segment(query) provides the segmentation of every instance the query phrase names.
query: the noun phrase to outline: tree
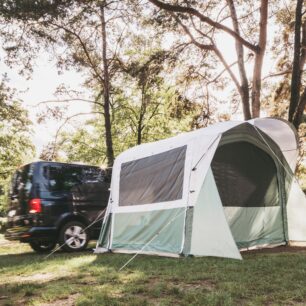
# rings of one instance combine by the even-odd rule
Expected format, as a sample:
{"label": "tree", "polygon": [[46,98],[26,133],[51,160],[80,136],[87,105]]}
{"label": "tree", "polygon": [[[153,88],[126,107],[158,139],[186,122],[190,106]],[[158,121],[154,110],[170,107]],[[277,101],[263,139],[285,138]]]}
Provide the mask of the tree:
{"label": "tree", "polygon": [[[304,10],[301,1],[291,1],[287,6],[277,12],[276,17],[277,26],[281,29],[281,35],[277,36],[273,46],[274,56],[277,62],[276,71],[269,76],[279,80],[274,82],[274,89],[268,97],[266,103],[272,116],[278,116],[288,120],[293,123],[297,130],[301,130],[301,124],[304,120],[303,115],[305,107],[305,91],[306,85],[305,80],[306,72],[305,74],[306,42],[306,19],[302,15],[302,10],[306,11],[304,3]],[[304,137],[302,132],[300,137]]]}
{"label": "tree", "polygon": [[301,0],[297,0],[295,12],[294,40],[294,49],[292,69],[291,86],[291,93],[289,109],[288,116],[289,121],[293,122],[294,126],[298,129],[300,124],[302,120],[302,116],[304,112],[306,104],[306,84],[303,89],[302,79],[301,79],[306,58],[306,19],[302,20],[303,12],[303,3],[305,11],[305,1]]}
{"label": "tree", "polygon": [[18,68],[20,74],[30,77],[33,70],[33,65],[40,49],[47,47],[46,45],[46,41],[52,42],[52,36],[47,36],[41,30],[39,23],[51,18],[51,19],[62,18],[68,14],[68,8],[70,7],[74,0],[38,0],[34,1],[24,0],[2,0],[0,3],[0,36],[3,50],[6,51],[6,55],[3,59],[8,66]]}
{"label": "tree", "polygon": [[[150,102],[147,106],[147,111],[144,113],[149,117],[144,120],[144,128],[141,133],[141,139],[142,143],[154,141],[173,136],[178,133],[188,131],[196,127],[198,116],[202,107],[198,103],[194,103],[183,97],[172,87],[169,87],[165,84],[153,93],[148,91]],[[94,164],[100,166],[105,164],[105,144],[99,142],[99,138],[103,129],[103,122],[94,118],[90,120],[83,126],[70,133],[61,133],[59,140],[60,155],[63,156],[65,161],[72,162],[76,161]],[[132,89],[133,83],[127,83],[132,90],[127,97],[122,91],[116,92],[114,99],[120,107],[113,103],[112,116],[113,119],[112,124],[113,130],[114,152],[115,156],[138,143],[139,137],[137,129],[138,124],[134,120],[139,117],[141,106],[141,98],[139,98],[139,89],[134,85],[136,90]],[[158,115],[152,116],[154,110]]]}
{"label": "tree", "polygon": [[135,132],[137,136],[136,144],[141,144],[143,140],[143,133],[149,123],[154,117],[159,115],[159,107],[163,102],[157,99],[156,92],[160,92],[160,88],[163,83],[163,80],[160,74],[163,70],[166,59],[169,54],[161,49],[151,50],[146,47],[144,51],[141,46],[146,46],[146,39],[139,35],[137,38],[138,43],[134,47],[136,51],[134,58],[126,63],[119,61],[122,71],[136,81],[136,87],[140,92],[140,103],[134,106],[128,105],[124,106],[131,122],[132,128]]}
{"label": "tree", "polygon": [[[0,6],[0,13],[5,21],[12,20],[18,23],[14,32],[17,33],[23,30],[32,38],[36,40],[38,48],[42,46],[52,52],[57,61],[59,69],[67,69],[72,68],[80,70],[87,74],[86,86],[98,89],[98,93],[94,103],[102,105],[105,128],[104,138],[106,143],[106,152],[109,167],[113,164],[114,156],[113,151],[110,112],[110,102],[111,80],[114,74],[112,63],[112,57],[116,51],[109,48],[107,44],[107,28],[119,18],[118,13],[122,11],[116,7],[121,3],[118,1],[94,1],[80,0],[60,1],[42,0],[31,2],[24,0],[20,0],[15,3],[9,0],[6,0],[4,4]],[[18,42],[9,32],[4,31],[1,34],[13,45],[6,48],[9,54],[15,56],[9,57],[16,61],[18,57],[16,54],[21,50],[28,51],[27,39],[22,34]],[[66,52],[62,52],[62,48],[66,48]],[[30,63],[26,68],[31,69]],[[21,42],[24,49],[20,48]],[[118,47],[119,41],[114,47]],[[97,97],[101,99],[98,102]]]}
{"label": "tree", "polygon": [[[48,20],[45,25],[44,31],[53,30],[55,36],[62,41],[60,42],[68,47],[69,51],[62,55],[56,55],[58,62],[61,67],[67,67],[74,66],[80,69],[85,69],[88,74],[87,86],[92,86],[98,89],[98,94],[95,98],[94,103],[103,107],[104,127],[104,133],[106,146],[107,166],[111,167],[114,160],[113,146],[110,113],[110,89],[111,85],[110,80],[113,74],[110,75],[111,65],[111,59],[107,57],[112,54],[107,45],[107,22],[105,16],[105,11],[110,5],[105,1],[75,1],[74,5],[70,9],[71,17],[53,20]],[[91,22],[86,21],[90,14]]]}
{"label": "tree", "polygon": [[[221,22],[229,17],[224,14],[224,3],[220,8],[220,1],[211,1],[206,4],[195,2],[187,3],[183,1],[170,3],[158,0],[148,0],[161,10],[159,13],[162,19],[166,19],[166,16],[162,15],[162,11],[166,11],[176,23],[177,25],[181,27],[192,43],[204,52],[212,52],[224,67],[228,73],[240,96],[242,104],[245,119],[260,116],[261,75],[263,61],[266,48],[268,12],[268,0],[261,0],[258,26],[254,29],[252,22],[248,24],[249,28],[247,32],[256,43],[244,38],[240,30],[243,26],[242,20],[249,18],[254,17],[254,8],[251,4],[249,11],[246,6],[247,13],[238,18],[236,6],[232,0],[227,0],[225,4],[232,22],[233,28],[227,26]],[[217,33],[223,33],[229,35],[235,42],[238,67],[240,80],[239,81],[231,66],[226,61],[222,50],[219,48],[215,38]],[[249,83],[246,75],[245,60],[245,48],[255,55],[253,72],[251,84],[252,85],[251,98],[252,112],[250,106]],[[210,15],[219,16],[221,20],[216,21],[210,18]],[[256,31],[258,38],[252,37]]]}
{"label": "tree", "polygon": [[8,181],[14,171],[24,163],[31,160],[34,155],[34,148],[31,141],[30,128],[31,123],[25,110],[21,107],[21,103],[14,98],[15,94],[13,90],[9,89],[5,79],[0,82],[0,161],[0,213],[2,213],[5,208],[5,198],[7,193]]}

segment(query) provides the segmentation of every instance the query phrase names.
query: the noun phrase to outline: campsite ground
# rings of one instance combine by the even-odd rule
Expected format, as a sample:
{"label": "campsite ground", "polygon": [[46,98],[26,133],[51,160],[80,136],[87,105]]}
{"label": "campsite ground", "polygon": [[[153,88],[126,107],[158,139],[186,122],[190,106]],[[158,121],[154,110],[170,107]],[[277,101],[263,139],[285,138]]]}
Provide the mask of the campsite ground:
{"label": "campsite ground", "polygon": [[281,252],[269,251],[244,254],[244,261],[210,258],[182,258],[178,259],[147,256],[139,256],[126,268],[122,272],[117,271],[132,255],[114,254],[94,255],[90,250],[76,254],[71,254],[59,252],[45,260],[43,255],[38,255],[32,252],[26,245],[7,242],[0,235],[0,305],[143,305],[235,305],[239,304],[248,305],[306,305],[306,251],[302,249],[297,251],[283,248]]}

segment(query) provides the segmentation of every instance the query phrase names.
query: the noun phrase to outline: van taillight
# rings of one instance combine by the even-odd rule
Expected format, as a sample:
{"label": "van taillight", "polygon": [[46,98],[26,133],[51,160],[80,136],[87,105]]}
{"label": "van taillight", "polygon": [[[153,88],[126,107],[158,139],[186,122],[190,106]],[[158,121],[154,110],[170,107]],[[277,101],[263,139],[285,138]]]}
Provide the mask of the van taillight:
{"label": "van taillight", "polygon": [[33,198],[35,199],[31,199],[28,204],[29,208],[29,212],[32,213],[41,213],[42,211],[41,203],[41,199],[37,198]]}

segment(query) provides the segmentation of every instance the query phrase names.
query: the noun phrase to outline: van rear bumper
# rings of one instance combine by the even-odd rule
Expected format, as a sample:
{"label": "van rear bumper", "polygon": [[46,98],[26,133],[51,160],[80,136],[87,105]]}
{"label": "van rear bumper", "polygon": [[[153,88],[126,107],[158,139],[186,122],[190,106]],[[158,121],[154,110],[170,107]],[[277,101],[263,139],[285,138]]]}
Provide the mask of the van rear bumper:
{"label": "van rear bumper", "polygon": [[18,240],[21,242],[42,241],[56,241],[57,239],[57,231],[56,227],[29,227],[31,228],[23,227],[13,227],[8,229],[7,229],[4,235],[5,239],[10,240]]}

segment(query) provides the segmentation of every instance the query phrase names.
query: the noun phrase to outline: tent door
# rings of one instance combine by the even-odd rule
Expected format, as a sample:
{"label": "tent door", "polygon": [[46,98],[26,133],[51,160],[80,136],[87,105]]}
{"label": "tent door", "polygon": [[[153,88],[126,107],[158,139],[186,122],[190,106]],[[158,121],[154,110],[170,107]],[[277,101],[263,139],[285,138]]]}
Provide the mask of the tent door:
{"label": "tent door", "polygon": [[283,218],[281,190],[282,182],[279,181],[278,169],[273,159],[268,153],[251,143],[244,141],[239,141],[224,144],[219,146],[212,161],[212,168],[214,176],[223,207],[234,238],[239,248],[244,248],[257,245],[272,244],[278,244],[285,241],[285,235]]}

